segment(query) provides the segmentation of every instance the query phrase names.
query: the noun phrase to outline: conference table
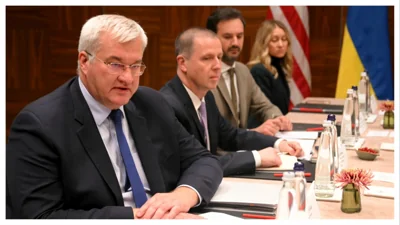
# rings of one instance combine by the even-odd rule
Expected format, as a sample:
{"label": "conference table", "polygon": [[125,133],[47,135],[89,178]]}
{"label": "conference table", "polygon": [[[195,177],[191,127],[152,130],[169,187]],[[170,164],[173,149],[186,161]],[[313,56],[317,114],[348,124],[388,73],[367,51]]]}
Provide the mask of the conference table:
{"label": "conference table", "polygon": [[[361,212],[349,214],[342,212],[340,208],[341,202],[317,201],[319,207],[321,219],[394,219],[394,199],[390,199],[378,197],[367,196],[363,195],[363,191],[361,189],[361,202],[362,208]],[[359,168],[370,169],[375,172],[381,172],[394,173],[395,170],[394,165],[395,156],[394,151],[381,150],[379,156],[373,161],[365,161],[358,158],[355,150],[349,150],[348,148],[347,152],[349,168]],[[363,147],[377,148],[379,149],[382,142],[394,143],[394,137],[365,137],[369,130],[383,130],[381,123],[383,115],[378,115],[378,109],[375,113],[377,117],[374,123],[368,124],[368,128],[360,136],[366,138]],[[299,123],[322,124],[322,120],[326,120],[327,114],[317,113],[299,113],[291,112],[287,114],[292,123]],[[344,99],[324,98],[314,98],[308,98],[303,101],[305,103],[327,103],[337,105],[344,105]],[[259,179],[237,178],[224,178],[224,180],[247,182],[282,183],[282,181],[263,180]],[[375,186],[394,187],[394,183],[379,181],[373,181],[371,185]],[[336,120],[339,125],[343,116],[340,115],[336,115]],[[319,145],[319,142],[318,138],[314,145]],[[312,184],[308,183],[308,187]]]}

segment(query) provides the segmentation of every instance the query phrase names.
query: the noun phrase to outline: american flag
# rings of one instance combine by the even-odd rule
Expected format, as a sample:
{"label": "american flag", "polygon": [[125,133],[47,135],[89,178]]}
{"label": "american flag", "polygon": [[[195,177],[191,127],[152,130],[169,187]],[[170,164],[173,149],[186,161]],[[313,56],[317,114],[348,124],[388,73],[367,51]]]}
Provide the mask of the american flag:
{"label": "american flag", "polygon": [[301,102],[305,98],[310,96],[311,92],[311,75],[309,63],[309,25],[308,10],[307,6],[269,6],[267,10],[267,19],[273,19],[278,20],[285,24],[288,30],[292,45],[293,59],[293,75],[292,73],[293,80],[289,81],[289,85],[291,92],[290,110],[295,105]]}

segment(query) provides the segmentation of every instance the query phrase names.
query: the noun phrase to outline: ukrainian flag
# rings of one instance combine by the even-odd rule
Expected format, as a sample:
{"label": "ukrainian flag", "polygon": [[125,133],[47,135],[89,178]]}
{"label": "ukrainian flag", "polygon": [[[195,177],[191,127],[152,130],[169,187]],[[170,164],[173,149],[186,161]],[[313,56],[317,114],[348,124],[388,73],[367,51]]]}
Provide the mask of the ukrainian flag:
{"label": "ukrainian flag", "polygon": [[347,16],[340,61],[339,72],[336,90],[336,98],[345,98],[347,89],[351,88],[352,85],[358,85],[360,78],[361,71],[367,70],[370,80],[372,88],[371,93],[376,95],[379,100],[393,100],[394,96],[394,86],[391,60],[388,27],[388,11],[387,6],[349,6]]}

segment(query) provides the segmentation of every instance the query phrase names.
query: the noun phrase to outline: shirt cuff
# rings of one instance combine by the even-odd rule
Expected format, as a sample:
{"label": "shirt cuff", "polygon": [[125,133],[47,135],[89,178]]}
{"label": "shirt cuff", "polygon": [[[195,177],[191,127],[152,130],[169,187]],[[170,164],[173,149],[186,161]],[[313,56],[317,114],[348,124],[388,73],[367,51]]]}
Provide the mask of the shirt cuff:
{"label": "shirt cuff", "polygon": [[255,167],[257,168],[261,166],[261,157],[258,151],[254,150],[252,151],[255,162]]}
{"label": "shirt cuff", "polygon": [[279,145],[281,142],[281,141],[285,141],[286,140],[281,138],[277,140],[276,140],[274,144],[274,148],[278,149],[280,152]]}
{"label": "shirt cuff", "polygon": [[198,191],[194,188],[192,186],[183,184],[184,185],[180,185],[177,187],[186,187],[190,188],[195,191],[198,196],[199,201],[198,204],[197,204],[194,206],[192,207],[197,207],[201,204],[202,200],[202,198]]}

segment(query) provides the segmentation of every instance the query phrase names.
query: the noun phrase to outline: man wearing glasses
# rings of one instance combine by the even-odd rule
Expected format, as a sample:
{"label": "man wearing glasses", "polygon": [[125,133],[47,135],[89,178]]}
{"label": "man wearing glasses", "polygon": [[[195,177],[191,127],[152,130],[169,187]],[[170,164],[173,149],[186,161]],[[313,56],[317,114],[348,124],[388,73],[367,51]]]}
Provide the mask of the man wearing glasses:
{"label": "man wearing glasses", "polygon": [[139,79],[146,67],[142,61],[143,53],[147,44],[147,38],[142,28],[134,21],[118,15],[101,15],[92,18],[86,22],[81,31],[78,50],[78,77],[73,78],[51,93],[30,104],[21,111],[13,122],[6,151],[7,195],[7,218],[136,218],[140,219],[179,218],[197,218],[187,213],[191,208],[208,203],[216,191],[222,179],[222,170],[218,160],[207,151],[195,138],[190,135],[175,118],[173,110],[157,91],[139,86]]}

